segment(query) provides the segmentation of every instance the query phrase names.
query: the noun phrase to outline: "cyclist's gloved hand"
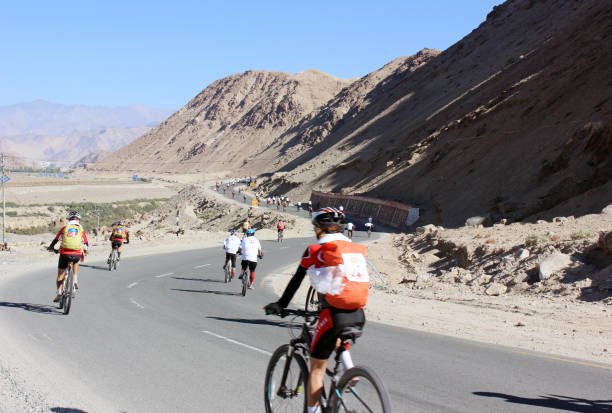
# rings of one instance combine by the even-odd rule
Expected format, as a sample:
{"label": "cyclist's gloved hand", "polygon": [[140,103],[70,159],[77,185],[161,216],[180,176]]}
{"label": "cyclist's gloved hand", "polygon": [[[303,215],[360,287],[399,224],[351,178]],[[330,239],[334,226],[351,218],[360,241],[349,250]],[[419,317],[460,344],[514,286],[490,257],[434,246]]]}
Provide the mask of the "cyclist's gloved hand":
{"label": "cyclist's gloved hand", "polygon": [[273,314],[278,315],[282,314],[283,309],[278,302],[274,302],[266,305],[264,308],[266,315],[268,315]]}
{"label": "cyclist's gloved hand", "polygon": [[54,247],[50,246],[48,246],[47,249],[47,251],[51,252],[55,252],[55,251]]}

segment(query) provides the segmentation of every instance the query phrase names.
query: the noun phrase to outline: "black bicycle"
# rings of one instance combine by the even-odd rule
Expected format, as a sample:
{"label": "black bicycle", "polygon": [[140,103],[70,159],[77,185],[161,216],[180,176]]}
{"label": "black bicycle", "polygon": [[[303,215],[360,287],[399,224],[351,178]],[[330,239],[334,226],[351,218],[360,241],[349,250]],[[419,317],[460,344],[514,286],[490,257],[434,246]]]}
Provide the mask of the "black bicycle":
{"label": "black bicycle", "polygon": [[[63,279],[62,290],[61,298],[58,304],[58,308],[63,310],[63,314],[68,315],[70,311],[71,307],[72,300],[75,296],[75,292],[73,262],[69,262]],[[59,254],[59,250],[52,250],[55,254]]]}
{"label": "black bicycle", "polygon": [[224,281],[225,283],[229,283],[231,280],[231,259],[230,261],[229,258],[224,267]]}
{"label": "black bicycle", "polygon": [[240,278],[241,278],[242,284],[242,288],[241,292],[242,296],[246,296],[247,288],[248,290],[249,280],[249,275],[248,270],[244,269],[246,270],[242,270]]}
{"label": "black bicycle", "polygon": [[[224,271],[224,283],[228,283],[232,281],[232,269],[233,271],[232,263],[232,259],[228,257],[223,267]],[[235,262],[237,265],[238,256],[236,256]]]}
{"label": "black bicycle", "polygon": [[118,252],[117,248],[112,248],[111,254],[110,255],[107,261],[109,271],[112,271],[112,269],[117,270],[119,261]]}
{"label": "black bicycle", "polygon": [[[369,367],[353,365],[349,349],[362,332],[359,328],[350,327],[345,329],[340,333],[341,345],[336,349],[333,368],[328,368],[326,372],[329,381],[324,387],[320,402],[322,411],[327,413],[346,412],[391,412],[391,405],[388,392],[381,378]],[[292,338],[289,343],[281,346],[272,354],[266,372],[264,392],[265,413],[282,412],[307,412],[307,392],[309,372],[308,363],[310,356],[309,350],[315,325],[319,312],[285,309],[281,316],[293,315],[304,318],[300,334]]]}

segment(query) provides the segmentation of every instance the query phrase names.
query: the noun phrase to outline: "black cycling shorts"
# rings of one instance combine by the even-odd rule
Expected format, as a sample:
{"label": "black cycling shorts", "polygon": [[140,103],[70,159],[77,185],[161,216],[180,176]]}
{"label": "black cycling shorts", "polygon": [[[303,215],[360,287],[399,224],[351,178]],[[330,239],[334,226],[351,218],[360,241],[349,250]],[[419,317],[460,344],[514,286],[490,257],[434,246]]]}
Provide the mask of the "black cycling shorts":
{"label": "black cycling shorts", "polygon": [[226,264],[229,259],[231,262],[231,268],[236,268],[236,253],[230,253],[226,252],[225,260],[224,265]]}
{"label": "black cycling shorts", "polygon": [[111,242],[112,246],[112,249],[117,249],[121,247],[123,243],[124,242],[112,240]]}
{"label": "black cycling shorts", "polygon": [[81,260],[81,256],[79,255],[67,255],[61,254],[59,257],[58,264],[58,268],[64,270],[68,268],[69,262],[76,263],[77,263]]}
{"label": "black cycling shorts", "polygon": [[248,266],[248,268],[250,272],[254,272],[257,266],[257,262],[242,260],[241,263],[241,267],[244,272]]}
{"label": "black cycling shorts", "polygon": [[365,314],[363,309],[353,310],[343,310],[335,308],[326,308],[321,311],[319,320],[317,323],[311,345],[310,351],[312,357],[325,360],[329,358],[336,346],[337,341],[343,328],[351,326],[361,328],[365,325]]}

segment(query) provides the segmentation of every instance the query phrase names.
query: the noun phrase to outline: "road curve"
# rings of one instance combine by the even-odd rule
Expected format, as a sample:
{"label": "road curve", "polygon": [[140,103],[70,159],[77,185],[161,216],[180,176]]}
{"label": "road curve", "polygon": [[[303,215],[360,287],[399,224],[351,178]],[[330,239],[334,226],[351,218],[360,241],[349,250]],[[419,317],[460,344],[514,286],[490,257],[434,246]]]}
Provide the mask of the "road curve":
{"label": "road curve", "polygon": [[[264,240],[265,258],[258,267],[256,289],[240,297],[238,283],[223,284],[221,267],[223,256],[221,248],[130,258],[128,247],[118,271],[108,272],[101,262],[94,262],[82,269],[79,292],[70,315],[64,316],[52,305],[54,261],[50,260],[48,270],[31,273],[5,283],[0,293],[0,325],[4,337],[19,354],[40,366],[40,378],[54,378],[54,386],[69,385],[79,393],[64,405],[54,406],[55,410],[137,412],[263,412],[263,379],[269,356],[276,347],[288,341],[287,321],[264,316],[261,307],[276,298],[265,277],[294,262],[310,240],[289,238],[282,244]],[[356,364],[369,364],[383,377],[390,391],[395,412],[455,412],[612,411],[612,370],[609,366],[473,342],[368,322],[365,333],[354,348]]]}

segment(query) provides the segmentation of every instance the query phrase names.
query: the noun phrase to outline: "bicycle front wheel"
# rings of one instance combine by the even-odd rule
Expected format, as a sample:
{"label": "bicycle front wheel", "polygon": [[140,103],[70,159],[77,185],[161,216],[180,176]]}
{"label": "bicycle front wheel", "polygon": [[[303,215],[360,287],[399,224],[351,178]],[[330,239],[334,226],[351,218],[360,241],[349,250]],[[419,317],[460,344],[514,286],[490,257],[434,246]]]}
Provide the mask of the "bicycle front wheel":
{"label": "bicycle front wheel", "polygon": [[342,376],[331,396],[329,411],[334,413],[338,412],[373,413],[379,412],[384,413],[388,413],[392,412],[389,394],[382,380],[374,371],[367,367],[356,366],[346,371]]}
{"label": "bicycle front wheel", "polygon": [[294,352],[290,358],[288,356],[290,345],[286,344],[277,349],[273,354],[270,359],[266,373],[264,393],[265,409],[266,413],[283,412],[292,412],[301,413],[306,412],[307,406],[307,396],[308,368],[306,362],[302,356]]}

